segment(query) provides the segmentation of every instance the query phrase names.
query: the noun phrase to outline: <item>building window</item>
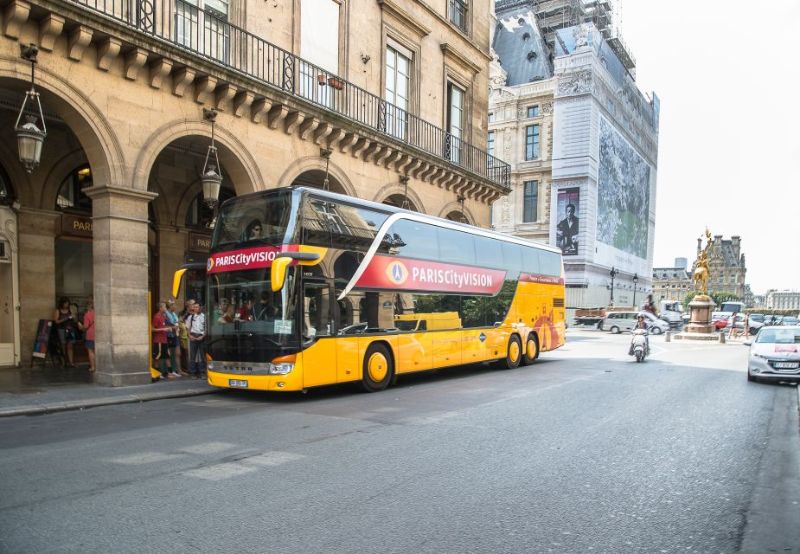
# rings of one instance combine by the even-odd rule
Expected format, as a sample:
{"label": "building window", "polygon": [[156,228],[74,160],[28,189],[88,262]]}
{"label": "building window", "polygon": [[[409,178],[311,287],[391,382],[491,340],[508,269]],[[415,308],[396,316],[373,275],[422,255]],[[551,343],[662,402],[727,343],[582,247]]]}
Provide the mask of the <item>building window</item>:
{"label": "building window", "polygon": [[488,122],[491,123],[495,121],[495,116],[494,112],[489,112],[488,115]]}
{"label": "building window", "polygon": [[392,46],[388,46],[386,52],[386,64],[385,91],[384,98],[388,104],[386,108],[386,133],[404,140],[407,130],[408,113],[410,90],[411,66],[411,58]]}
{"label": "building window", "polygon": [[524,223],[537,222],[538,200],[538,181],[534,180],[532,181],[525,181],[523,188],[523,210],[522,219]]}
{"label": "building window", "polygon": [[457,26],[460,29],[465,32],[467,31],[467,20],[468,6],[466,0],[448,0],[450,22]]}
{"label": "building window", "polygon": [[452,162],[459,163],[461,158],[460,153],[462,146],[464,97],[465,91],[452,83],[448,83],[447,88],[447,99],[448,103],[447,118],[447,125],[449,133],[449,144],[446,148],[446,155]]}
{"label": "building window", "polygon": [[230,41],[230,27],[228,23],[228,0],[184,0],[176,4],[175,18],[176,41],[183,46],[197,52],[201,55],[224,62],[229,61]]}
{"label": "building window", "polygon": [[536,125],[531,125],[526,127],[526,143],[525,160],[534,160],[539,159],[540,151],[540,127],[537,123]]}
{"label": "building window", "polygon": [[527,109],[527,117],[529,118],[538,117],[540,114],[540,110],[539,105],[532,105],[534,106],[529,106]]}
{"label": "building window", "polygon": [[494,156],[495,138],[495,131],[489,131],[488,134],[488,142],[487,151],[490,156]]}
{"label": "building window", "polygon": [[92,201],[84,192],[85,189],[91,187],[93,182],[91,170],[88,165],[84,165],[71,172],[64,180],[59,189],[56,200],[56,208],[63,211],[77,212],[90,214],[92,210]]}

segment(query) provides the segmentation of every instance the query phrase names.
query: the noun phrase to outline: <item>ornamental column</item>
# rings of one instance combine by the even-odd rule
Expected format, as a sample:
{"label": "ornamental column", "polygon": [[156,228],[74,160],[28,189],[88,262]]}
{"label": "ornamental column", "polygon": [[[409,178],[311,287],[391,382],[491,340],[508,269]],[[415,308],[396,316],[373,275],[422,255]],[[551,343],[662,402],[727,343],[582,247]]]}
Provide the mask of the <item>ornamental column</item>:
{"label": "ornamental column", "polygon": [[158,195],[150,192],[110,186],[94,186],[84,191],[92,200],[93,226],[93,268],[96,339],[97,383],[109,386],[120,386],[150,383],[148,300],[148,203]]}

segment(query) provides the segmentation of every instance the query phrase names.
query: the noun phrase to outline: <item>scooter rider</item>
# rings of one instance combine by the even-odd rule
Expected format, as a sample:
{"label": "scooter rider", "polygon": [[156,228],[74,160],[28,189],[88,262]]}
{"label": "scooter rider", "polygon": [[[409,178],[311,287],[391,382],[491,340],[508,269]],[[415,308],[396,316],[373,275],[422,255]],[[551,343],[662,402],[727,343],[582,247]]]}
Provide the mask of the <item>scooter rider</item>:
{"label": "scooter rider", "polygon": [[[637,321],[632,330],[642,329],[646,332],[645,337],[645,344],[647,352],[647,355],[649,355],[649,326],[643,313],[640,312],[637,316]],[[633,355],[633,338],[629,349],[629,355]]]}

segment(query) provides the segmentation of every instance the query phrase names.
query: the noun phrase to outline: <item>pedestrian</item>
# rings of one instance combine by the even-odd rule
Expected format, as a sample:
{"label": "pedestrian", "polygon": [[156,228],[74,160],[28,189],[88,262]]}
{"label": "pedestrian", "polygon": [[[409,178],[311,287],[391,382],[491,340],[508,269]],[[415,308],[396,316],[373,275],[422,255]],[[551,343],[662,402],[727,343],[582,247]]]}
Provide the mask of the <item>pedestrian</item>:
{"label": "pedestrian", "polygon": [[159,302],[157,313],[154,315],[152,323],[153,331],[153,357],[161,374],[161,377],[167,379],[175,377],[167,370],[168,346],[167,334],[170,329],[166,315],[166,302]]}
{"label": "pedestrian", "polygon": [[89,361],[89,369],[90,373],[94,373],[96,369],[95,346],[95,319],[93,297],[88,298],[86,311],[83,316],[83,322],[77,325],[84,334],[84,343],[87,350]]}
{"label": "pedestrian", "polygon": [[202,312],[202,306],[198,303],[193,304],[193,312],[187,321],[189,333],[189,350],[190,354],[189,371],[194,378],[200,378],[205,371],[206,367],[204,341],[206,333],[206,325],[205,316]]}
{"label": "pedestrian", "polygon": [[179,336],[179,318],[175,311],[175,300],[169,298],[166,303],[166,317],[170,330],[167,334],[167,345],[169,353],[170,363],[170,371],[177,377],[181,376],[179,359],[180,361]]}
{"label": "pedestrian", "polygon": [[189,338],[187,320],[193,313],[192,305],[196,302],[192,299],[185,300],[184,309],[179,315],[179,341],[181,352],[181,359],[180,357],[182,375],[187,376],[189,367]]}
{"label": "pedestrian", "polygon": [[[65,367],[74,368],[74,344],[77,340],[78,330],[75,318],[70,308],[70,302],[68,298],[63,297],[58,300],[57,307],[53,315],[54,324],[57,331],[61,352]],[[65,354],[67,358],[63,358]]]}

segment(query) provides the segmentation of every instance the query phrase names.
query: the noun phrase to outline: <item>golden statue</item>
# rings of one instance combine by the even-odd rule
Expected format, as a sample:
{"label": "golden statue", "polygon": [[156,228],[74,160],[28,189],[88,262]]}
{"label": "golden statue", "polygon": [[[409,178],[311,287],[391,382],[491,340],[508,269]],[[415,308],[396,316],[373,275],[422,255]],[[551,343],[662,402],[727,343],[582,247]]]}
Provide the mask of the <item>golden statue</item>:
{"label": "golden statue", "polygon": [[711,232],[706,228],[705,232],[706,242],[706,246],[698,255],[693,273],[693,279],[697,294],[707,296],[708,290],[708,283],[710,275],[709,266],[710,249],[712,242]]}

